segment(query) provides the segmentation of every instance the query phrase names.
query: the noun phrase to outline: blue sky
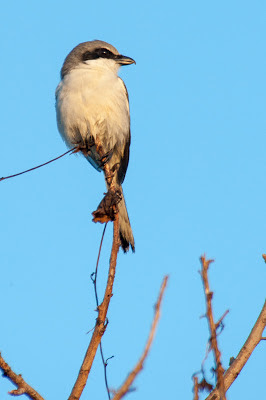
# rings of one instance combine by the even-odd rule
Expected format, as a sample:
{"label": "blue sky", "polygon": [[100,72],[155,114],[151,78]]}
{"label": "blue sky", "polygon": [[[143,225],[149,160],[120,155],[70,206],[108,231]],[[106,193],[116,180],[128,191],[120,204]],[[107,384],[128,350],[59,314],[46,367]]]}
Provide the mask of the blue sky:
{"label": "blue sky", "polygon": [[[59,72],[66,54],[78,43],[96,38],[110,42],[124,54],[134,58],[138,64],[121,69],[121,76],[126,83],[130,96],[132,140],[130,162],[124,185],[124,190],[136,244],[136,254],[119,254],[116,280],[109,312],[109,325],[103,339],[105,357],[115,356],[108,364],[109,387],[117,388],[140,356],[148,334],[153,314],[153,308],[163,276],[169,273],[170,279],[163,305],[161,320],[153,347],[143,371],[135,383],[136,391],[127,397],[133,399],[192,398],[192,374],[198,370],[204,357],[208,333],[206,321],[199,318],[205,311],[202,284],[198,273],[200,254],[216,259],[209,272],[217,320],[228,307],[230,312],[225,321],[226,327],[219,339],[224,367],[237,354],[248,335],[264,303],[266,268],[261,256],[266,250],[266,169],[265,146],[266,108],[265,1],[208,1],[122,2],[49,1],[6,2],[1,8],[1,120],[0,177],[38,165],[64,152],[66,148],[57,131],[54,104],[54,92],[59,80]],[[88,344],[96,316],[93,288],[89,277],[95,266],[103,226],[91,223],[91,213],[97,206],[105,189],[103,176],[95,171],[82,157],[71,155],[37,171],[1,183],[1,249],[0,253],[1,269],[0,289],[2,298],[0,348],[7,362],[47,399],[68,398]],[[262,394],[265,386],[265,342],[259,345],[228,394],[228,398],[250,399]],[[106,399],[101,360],[98,353],[83,398]],[[108,226],[101,259],[99,277],[99,295],[103,294],[113,230]],[[0,398],[7,398],[6,392],[13,387],[3,378],[0,383]],[[211,356],[206,370],[213,364]]]}

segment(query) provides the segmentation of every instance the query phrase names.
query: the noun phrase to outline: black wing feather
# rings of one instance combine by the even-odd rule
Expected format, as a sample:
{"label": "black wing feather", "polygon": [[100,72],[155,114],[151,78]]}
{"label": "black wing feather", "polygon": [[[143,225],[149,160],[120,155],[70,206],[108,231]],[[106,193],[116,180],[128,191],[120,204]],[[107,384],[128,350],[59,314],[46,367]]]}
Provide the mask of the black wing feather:
{"label": "black wing feather", "polygon": [[[128,140],[126,141],[123,153],[121,159],[120,164],[117,175],[119,184],[122,184],[125,178],[126,172],[128,167],[130,151],[131,138],[131,134],[130,129],[129,127],[128,138]],[[122,79],[120,78],[124,86],[127,98],[128,104],[129,102],[129,98],[127,89]],[[130,120],[130,116],[129,114],[129,118]]]}

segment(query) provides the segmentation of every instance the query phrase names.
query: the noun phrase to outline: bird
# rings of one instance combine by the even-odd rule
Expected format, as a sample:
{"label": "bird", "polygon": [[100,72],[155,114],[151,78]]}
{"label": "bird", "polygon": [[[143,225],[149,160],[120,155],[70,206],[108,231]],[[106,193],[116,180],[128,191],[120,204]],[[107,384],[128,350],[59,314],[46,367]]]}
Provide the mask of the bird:
{"label": "bird", "polygon": [[121,185],[124,181],[128,165],[129,159],[131,137],[129,101],[127,89],[124,82],[118,75],[119,67],[136,63],[134,59],[123,55],[112,45],[99,39],[78,44],[67,56],[61,69],[61,80],[56,89],[56,112],[58,129],[68,148],[78,147],[85,157],[97,171],[102,171],[104,166],[103,158],[97,150],[96,143],[100,142],[105,155],[105,159],[113,173],[113,180],[115,187],[120,189],[122,198],[118,204],[120,241],[122,249],[126,253],[130,246],[133,252],[135,251],[135,242]]}

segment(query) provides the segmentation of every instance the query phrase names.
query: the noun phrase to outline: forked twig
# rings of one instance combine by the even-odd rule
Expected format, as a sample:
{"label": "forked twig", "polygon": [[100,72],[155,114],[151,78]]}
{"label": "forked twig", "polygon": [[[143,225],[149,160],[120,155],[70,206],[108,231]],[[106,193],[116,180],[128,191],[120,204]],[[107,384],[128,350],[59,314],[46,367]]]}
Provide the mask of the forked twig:
{"label": "forked twig", "polygon": [[213,260],[206,260],[205,256],[202,256],[200,259],[202,267],[201,271],[201,275],[204,287],[207,311],[206,314],[209,326],[210,334],[210,345],[214,352],[215,364],[215,369],[217,380],[217,386],[219,394],[221,400],[226,400],[224,380],[223,374],[224,372],[221,361],[221,354],[218,347],[216,328],[217,330],[217,324],[215,324],[212,309],[212,301],[213,293],[210,289],[208,279],[208,269]]}
{"label": "forked twig", "polygon": [[162,283],[160,290],[159,296],[157,302],[155,306],[155,313],[150,332],[144,351],[141,357],[136,365],[132,371],[128,376],[122,386],[116,392],[112,400],[119,400],[126,395],[129,391],[132,384],[139,372],[143,369],[143,365],[146,358],[150,349],[155,333],[159,318],[160,318],[160,309],[162,300],[167,283],[168,279],[168,276],[165,276]]}

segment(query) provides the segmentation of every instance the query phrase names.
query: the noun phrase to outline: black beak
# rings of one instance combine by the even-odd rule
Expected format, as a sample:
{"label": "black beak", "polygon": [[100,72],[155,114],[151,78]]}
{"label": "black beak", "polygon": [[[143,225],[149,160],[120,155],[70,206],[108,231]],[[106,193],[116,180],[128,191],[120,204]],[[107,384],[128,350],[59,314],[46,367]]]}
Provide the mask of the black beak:
{"label": "black beak", "polygon": [[116,62],[122,66],[123,65],[129,65],[134,63],[135,64],[136,64],[135,60],[129,57],[121,55],[117,55],[116,58]]}

